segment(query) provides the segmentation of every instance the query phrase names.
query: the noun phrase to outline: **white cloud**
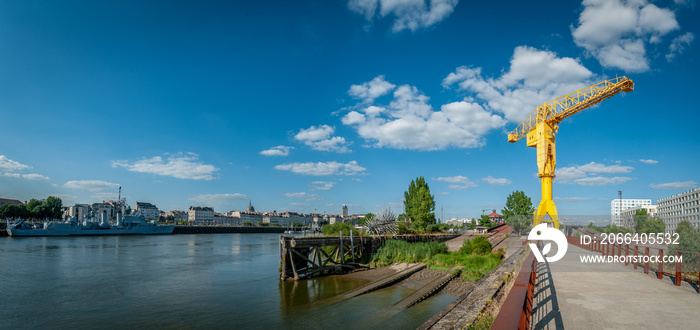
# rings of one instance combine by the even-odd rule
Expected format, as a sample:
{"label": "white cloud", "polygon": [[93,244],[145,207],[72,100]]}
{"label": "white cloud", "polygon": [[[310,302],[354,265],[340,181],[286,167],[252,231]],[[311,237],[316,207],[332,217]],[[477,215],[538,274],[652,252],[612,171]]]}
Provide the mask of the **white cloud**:
{"label": "white cloud", "polygon": [[484,102],[483,107],[490,110],[503,114],[508,121],[519,123],[539,106],[543,103],[583,88],[592,84],[593,73],[582,65],[577,59],[566,57],[560,57],[554,52],[523,46],[514,48],[514,53],[510,61],[510,68],[498,78],[483,78],[481,68],[470,68],[463,66],[458,68],[443,80],[443,87],[448,88],[456,83],[458,90],[469,92]]}
{"label": "white cloud", "polygon": [[20,178],[21,176],[21,174],[19,173],[4,173],[3,175],[7,177]]}
{"label": "white cloud", "polygon": [[334,128],[328,125],[321,125],[317,127],[313,126],[307,129],[301,129],[300,132],[295,135],[295,139],[302,141],[316,141],[329,138],[334,132]]}
{"label": "white cloud", "polygon": [[485,181],[492,185],[508,185],[512,183],[511,181],[505,178],[495,178],[491,176],[487,176],[489,177],[483,178],[480,180]]}
{"label": "white cloud", "polygon": [[392,100],[386,107],[364,104],[360,111],[351,111],[342,118],[343,124],[354,127],[359,135],[376,147],[387,147],[399,149],[432,150],[440,150],[451,146],[463,148],[479,147],[485,144],[483,136],[493,129],[501,128],[506,124],[504,119],[487,111],[477,104],[463,101],[443,105],[440,111],[434,111],[432,106],[428,104],[429,98],[418,91],[415,86],[404,85],[395,89]]}
{"label": "white cloud", "polygon": [[673,39],[669,47],[669,52],[666,56],[667,61],[672,61],[677,54],[682,54],[686,46],[692,42],[694,38],[694,33],[688,32],[684,34]]}
{"label": "white cloud", "polygon": [[574,183],[585,186],[596,186],[623,183],[633,179],[626,177],[614,177],[588,176],[591,174],[606,174],[627,173],[631,172],[634,168],[629,166],[615,165],[606,165],[593,162],[582,165],[573,165],[571,166],[558,168],[555,173],[556,175],[555,182],[560,183]]}
{"label": "white cloud", "polygon": [[124,160],[117,160],[111,162],[112,167],[122,167],[130,171],[144,173],[149,173],[164,176],[169,176],[182,179],[203,180],[214,180],[215,178],[213,174],[219,170],[219,169],[212,165],[203,163],[198,159],[198,155],[193,153],[180,153],[168,156],[165,162],[161,156],[156,156],[151,158],[139,160],[131,163]]}
{"label": "white cloud", "polygon": [[316,194],[311,194],[304,192],[297,192],[295,193],[285,193],[284,196],[291,198],[295,198],[304,199],[307,201],[319,201],[324,199],[323,197]]}
{"label": "white cloud", "polygon": [[555,197],[554,199],[559,201],[572,202],[577,202],[590,200],[590,198],[588,197],[566,197],[562,198],[558,197]]}
{"label": "white cloud", "polygon": [[589,173],[627,173],[631,172],[634,168],[629,166],[613,165],[607,165],[591,162],[590,163],[579,166],[578,165],[578,169],[584,172]]}
{"label": "white cloud", "polygon": [[627,177],[603,177],[600,176],[596,177],[587,177],[574,180],[574,182],[580,185],[585,186],[599,186],[613,184],[617,184],[626,182],[632,180],[631,178]]}
{"label": "white cloud", "polygon": [[351,85],[351,86],[347,93],[351,96],[360,99],[366,103],[372,103],[377,98],[387,94],[397,86],[386,81],[384,74],[376,77],[369,82],[365,82],[360,85]]}
{"label": "white cloud", "polygon": [[311,190],[330,190],[336,183],[337,182],[325,181],[314,181],[309,184]]}
{"label": "white cloud", "polygon": [[698,184],[694,181],[687,181],[683,182],[674,182],[659,184],[651,184],[650,187],[654,189],[666,189],[687,190],[696,187],[697,187]]}
{"label": "white cloud", "polygon": [[266,156],[288,156],[290,152],[291,149],[295,149],[292,147],[287,146],[279,145],[281,146],[276,146],[266,150],[261,151],[260,154]]}
{"label": "white cloud", "polygon": [[0,155],[0,171],[5,172],[15,172],[22,171],[22,170],[30,168],[30,166],[8,159],[5,155]]}
{"label": "white cloud", "polygon": [[658,162],[658,161],[651,159],[639,159],[640,162],[647,164],[657,164]]}
{"label": "white cloud", "polygon": [[378,15],[383,18],[393,14],[395,20],[392,29],[393,32],[399,32],[403,30],[408,30],[415,31],[419,29],[429,27],[447,18],[453,11],[459,0],[430,0],[429,4],[424,0],[348,0],[348,8],[352,11],[365,16],[366,20],[371,22],[379,9]]}
{"label": "white cloud", "polygon": [[299,174],[318,176],[341,175],[356,175],[363,174],[366,169],[358,164],[356,161],[351,161],[347,163],[341,163],[332,161],[330,162],[321,162],[313,163],[315,162],[297,163],[299,162],[278,165],[273,168],[279,170],[284,170]]}
{"label": "white cloud", "polygon": [[672,31],[680,29],[673,11],[649,3],[645,0],[626,1],[614,0],[583,0],[584,9],[579,16],[577,28],[572,26],[572,34],[577,45],[584,48],[600,62],[604,67],[617,68],[631,72],[644,72],[650,69],[646,51],[647,44],[657,43],[661,42],[662,37]]}
{"label": "white cloud", "polygon": [[449,183],[454,183],[448,186],[449,189],[462,190],[479,186],[470,180],[466,177],[459,175],[460,176],[444,177],[440,177],[434,180],[441,181]]}
{"label": "white cloud", "polygon": [[202,194],[198,195],[188,198],[190,200],[205,205],[211,205],[222,206],[235,201],[249,199],[245,194],[235,193],[228,193],[226,194]]}
{"label": "white cloud", "polygon": [[34,174],[22,174],[22,177],[29,180],[47,180],[50,178],[39,174],[32,173]]}
{"label": "white cloud", "polygon": [[295,135],[295,139],[304,143],[308,146],[315,150],[324,151],[329,151],[341,153],[347,153],[351,151],[347,146],[348,144],[344,138],[336,136],[331,138],[331,136],[335,131],[335,129],[328,125],[321,125],[319,126],[312,126],[307,129],[302,129]]}
{"label": "white cloud", "polygon": [[99,180],[75,180],[66,182],[63,186],[67,188],[70,188],[86,190],[96,192],[109,189],[115,189],[121,185]]}

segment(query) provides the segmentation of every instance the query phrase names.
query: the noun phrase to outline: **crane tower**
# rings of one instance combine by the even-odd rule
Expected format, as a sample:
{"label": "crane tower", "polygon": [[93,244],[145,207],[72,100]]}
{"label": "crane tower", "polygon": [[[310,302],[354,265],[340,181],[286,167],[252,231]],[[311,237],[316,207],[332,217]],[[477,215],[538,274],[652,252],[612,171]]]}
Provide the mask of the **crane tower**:
{"label": "crane tower", "polygon": [[[622,91],[629,92],[634,91],[634,83],[628,78],[624,76],[607,80],[566,95],[545,103],[536,108],[533,112],[508,135],[508,142],[514,143],[526,137],[527,146],[537,148],[538,176],[541,180],[542,192],[542,199],[534,215],[533,225],[536,226],[543,222],[552,223],[555,228],[559,229],[559,222],[557,210],[552,197],[552,182],[555,176],[556,155],[555,150],[555,136],[559,128],[559,124],[563,119],[582,111]],[[550,215],[550,219],[545,219],[546,215]]]}

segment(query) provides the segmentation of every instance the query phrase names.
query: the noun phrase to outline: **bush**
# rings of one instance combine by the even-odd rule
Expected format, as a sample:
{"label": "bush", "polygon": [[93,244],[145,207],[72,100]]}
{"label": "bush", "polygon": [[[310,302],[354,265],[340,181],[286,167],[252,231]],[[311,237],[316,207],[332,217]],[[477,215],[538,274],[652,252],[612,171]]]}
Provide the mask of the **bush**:
{"label": "bush", "polygon": [[471,240],[465,240],[462,246],[459,251],[460,253],[465,254],[469,254],[486,255],[491,253],[492,248],[491,244],[485,236],[478,236]]}
{"label": "bush", "polygon": [[491,243],[488,240],[485,236],[477,236],[471,241],[472,253],[474,253],[480,255],[485,255],[491,253],[492,247]]}
{"label": "bush", "polygon": [[460,249],[459,252],[463,254],[471,254],[472,252],[471,240],[464,240],[463,244]]}
{"label": "bush", "polygon": [[397,227],[399,234],[405,234],[409,232],[408,226],[407,226],[405,222],[398,222]]}
{"label": "bush", "polygon": [[425,230],[427,232],[437,232],[441,231],[439,226],[435,224],[430,224],[432,225],[428,225]]}
{"label": "bush", "polygon": [[337,222],[331,225],[327,225],[323,226],[322,233],[328,236],[338,236],[341,231],[343,236],[350,236],[351,230],[353,234],[356,237],[360,235],[358,230],[353,227],[352,225],[340,222]]}

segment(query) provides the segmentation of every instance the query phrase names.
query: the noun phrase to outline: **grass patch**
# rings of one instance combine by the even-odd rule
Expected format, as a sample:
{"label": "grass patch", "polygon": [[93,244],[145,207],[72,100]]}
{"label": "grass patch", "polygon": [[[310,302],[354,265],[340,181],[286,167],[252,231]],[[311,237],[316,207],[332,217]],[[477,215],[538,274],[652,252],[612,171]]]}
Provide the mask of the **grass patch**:
{"label": "grass patch", "polygon": [[449,270],[455,266],[463,266],[461,277],[466,280],[477,281],[487,274],[501,263],[502,259],[499,255],[491,253],[487,255],[469,255],[461,253],[451,253],[433,256],[430,261],[430,269],[434,269],[446,271]]}
{"label": "grass patch", "polygon": [[422,262],[427,264],[430,269],[449,271],[456,266],[462,266],[461,277],[466,280],[477,281],[500,264],[503,258],[503,252],[499,250],[495,253],[491,253],[491,245],[485,237],[476,237],[473,241],[466,240],[460,252],[452,253],[447,253],[447,247],[445,243],[429,242],[410,243],[399,240],[387,240],[384,245],[371,257],[371,264],[375,266],[382,266],[402,262],[411,263]]}
{"label": "grass patch", "polygon": [[397,263],[404,262],[410,263],[421,262],[428,262],[433,256],[447,253],[447,247],[445,243],[433,242],[426,242],[410,243],[399,240],[387,240],[383,246],[372,256],[372,262],[374,265],[381,266],[397,262]]}

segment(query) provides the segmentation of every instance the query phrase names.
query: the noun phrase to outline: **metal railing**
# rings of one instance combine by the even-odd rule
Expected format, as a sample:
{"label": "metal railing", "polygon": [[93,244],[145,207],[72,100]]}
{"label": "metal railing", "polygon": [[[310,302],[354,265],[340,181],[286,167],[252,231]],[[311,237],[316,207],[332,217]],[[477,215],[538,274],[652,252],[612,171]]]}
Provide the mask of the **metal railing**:
{"label": "metal railing", "polygon": [[[700,253],[676,250],[671,250],[666,247],[642,245],[611,243],[604,244],[599,239],[592,239],[590,243],[583,244],[579,238],[573,237],[567,237],[568,243],[575,245],[589,251],[596,252],[606,257],[625,257],[624,266],[629,267],[631,263],[634,270],[643,267],[645,274],[653,273],[659,279],[663,279],[664,275],[673,276],[675,286],[681,286],[683,280],[689,283],[696,283],[700,288],[700,262]],[[664,257],[675,256],[674,262],[664,262]],[[630,262],[631,257],[637,256],[639,260],[644,259],[647,261]],[[649,260],[651,256],[657,256],[661,262],[652,262]]]}

